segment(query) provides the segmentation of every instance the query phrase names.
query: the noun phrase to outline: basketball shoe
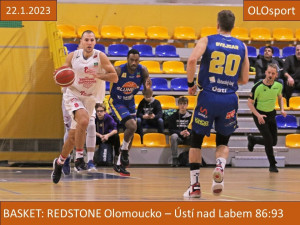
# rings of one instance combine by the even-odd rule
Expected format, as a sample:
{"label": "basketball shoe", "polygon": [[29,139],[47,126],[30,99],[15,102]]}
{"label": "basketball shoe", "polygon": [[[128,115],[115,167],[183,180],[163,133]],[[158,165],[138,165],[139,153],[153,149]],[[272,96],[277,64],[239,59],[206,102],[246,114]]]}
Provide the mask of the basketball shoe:
{"label": "basketball shoe", "polygon": [[62,173],[65,175],[70,175],[71,171],[70,161],[71,157],[72,156],[68,156],[63,165],[62,169]]}
{"label": "basketball shoe", "polygon": [[87,168],[89,172],[97,172],[97,170],[93,162],[93,160],[89,160],[87,164]]}
{"label": "basketball shoe", "polygon": [[113,166],[113,170],[114,168],[115,172],[120,173],[121,176],[130,176],[130,172],[125,169],[127,168],[123,167],[125,166],[119,165],[114,164]]}
{"label": "basketball shoe", "polygon": [[223,182],[224,175],[224,171],[222,167],[220,166],[218,166],[214,169],[213,174],[213,178],[212,191],[214,195],[220,195],[224,188],[224,180]]}
{"label": "basketball shoe", "polygon": [[125,166],[121,165],[120,166],[120,175],[123,176],[130,176],[130,172],[126,170]]}
{"label": "basketball shoe", "polygon": [[121,150],[121,157],[120,161],[121,159],[121,164],[125,167],[127,167],[129,165],[129,161],[128,157],[129,155],[128,154],[128,150]]}
{"label": "basketball shoe", "polygon": [[183,197],[188,198],[200,198],[201,196],[201,192],[200,183],[195,183],[192,185],[190,185],[186,192],[183,195]]}
{"label": "basketball shoe", "polygon": [[59,181],[61,177],[62,171],[62,167],[64,166],[57,163],[58,158],[55,158],[53,162],[53,171],[51,175],[51,176],[53,183],[57,184]]}
{"label": "basketball shoe", "polygon": [[85,163],[83,158],[77,158],[75,162],[75,165],[74,170],[79,173],[83,172],[87,170],[87,166],[86,163]]}

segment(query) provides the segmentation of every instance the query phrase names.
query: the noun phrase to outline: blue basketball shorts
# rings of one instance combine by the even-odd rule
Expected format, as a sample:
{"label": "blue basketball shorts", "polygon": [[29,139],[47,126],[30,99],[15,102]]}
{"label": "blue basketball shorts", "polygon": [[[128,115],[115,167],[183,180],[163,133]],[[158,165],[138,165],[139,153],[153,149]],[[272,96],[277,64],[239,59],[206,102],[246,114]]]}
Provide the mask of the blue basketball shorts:
{"label": "blue basketball shorts", "polygon": [[190,125],[188,126],[196,133],[204,135],[209,136],[214,123],[214,128],[216,132],[221,134],[225,136],[228,136],[232,134],[238,126],[237,125],[238,96],[234,93],[230,94],[214,93],[205,91],[201,91],[197,97],[197,104],[194,110]]}
{"label": "blue basketball shorts", "polygon": [[109,102],[108,102],[112,113],[118,120],[120,122],[125,118],[129,116],[132,116],[134,119],[136,116],[135,104],[134,99],[133,99],[129,101],[117,101],[111,98],[110,97]]}

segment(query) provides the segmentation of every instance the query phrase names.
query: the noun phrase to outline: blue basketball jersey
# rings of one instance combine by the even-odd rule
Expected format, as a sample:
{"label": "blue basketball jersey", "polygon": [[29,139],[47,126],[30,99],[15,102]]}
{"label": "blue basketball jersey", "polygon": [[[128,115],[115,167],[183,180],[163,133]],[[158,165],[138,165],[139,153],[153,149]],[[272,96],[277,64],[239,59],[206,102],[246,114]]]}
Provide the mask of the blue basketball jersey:
{"label": "blue basketball jersey", "polygon": [[239,40],[230,36],[224,36],[219,34],[207,36],[208,40],[207,47],[203,55],[201,60],[200,69],[197,80],[198,84],[206,91],[217,93],[233,93],[237,91],[238,87],[237,83],[241,69],[242,64],[244,60],[245,54],[245,47],[242,41]]}
{"label": "blue basketball jersey", "polygon": [[119,80],[117,83],[113,83],[113,85],[110,92],[111,98],[115,101],[126,102],[133,101],[134,99],[134,95],[137,94],[140,89],[143,80],[142,75],[142,65],[138,65],[138,66],[134,74],[130,74],[127,69],[127,64],[122,64],[124,65],[120,65],[121,71],[121,75],[119,76]]}

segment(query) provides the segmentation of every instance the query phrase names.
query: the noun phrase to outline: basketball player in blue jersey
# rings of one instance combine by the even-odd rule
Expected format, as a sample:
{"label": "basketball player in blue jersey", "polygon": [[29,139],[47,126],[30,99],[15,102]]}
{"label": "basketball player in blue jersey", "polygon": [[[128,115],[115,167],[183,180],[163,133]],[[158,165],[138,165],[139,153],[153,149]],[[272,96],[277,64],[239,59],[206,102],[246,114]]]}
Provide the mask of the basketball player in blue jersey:
{"label": "basketball player in blue jersey", "polygon": [[115,117],[120,122],[125,126],[124,137],[123,143],[121,147],[121,153],[119,156],[117,163],[114,167],[114,170],[124,176],[130,176],[130,172],[125,169],[129,165],[128,152],[130,149],[133,136],[137,128],[134,95],[137,94],[143,84],[144,92],[150,91],[151,87],[151,81],[149,78],[149,74],[146,68],[139,64],[140,55],[138,51],[132,48],[127,55],[127,63],[115,68],[118,75],[118,82],[113,84],[110,91],[110,95],[109,104],[112,112]]}
{"label": "basketball player in blue jersey", "polygon": [[[235,18],[234,14],[228,10],[224,10],[218,13],[217,26],[219,34],[204,37],[199,40],[188,61],[187,65],[188,91],[190,95],[195,95],[198,85],[200,92],[197,97],[197,103],[195,107],[191,121],[189,125],[192,130],[191,147],[189,152],[190,172],[190,186],[183,196],[191,198],[201,198],[201,192],[199,179],[200,163],[202,162],[201,149],[204,136],[210,136],[210,131],[213,124],[216,131],[216,167],[213,172],[213,181],[212,190],[215,195],[219,195],[222,191],[224,187],[224,180],[223,182],[225,164],[229,153],[228,143],[231,135],[237,127],[237,121],[238,97],[236,93],[239,84],[247,84],[249,77],[249,65],[247,49],[243,42],[230,36],[232,30],[234,26]],[[197,61],[201,58],[200,69],[197,79],[197,83],[193,84]]]}

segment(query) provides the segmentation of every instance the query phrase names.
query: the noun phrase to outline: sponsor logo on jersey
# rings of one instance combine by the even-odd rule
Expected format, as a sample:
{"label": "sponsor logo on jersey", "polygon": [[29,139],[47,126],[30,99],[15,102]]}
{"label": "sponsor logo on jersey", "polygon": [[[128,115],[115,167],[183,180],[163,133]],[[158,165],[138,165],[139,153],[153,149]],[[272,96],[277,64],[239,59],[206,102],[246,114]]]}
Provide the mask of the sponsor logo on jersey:
{"label": "sponsor logo on jersey", "polygon": [[234,86],[234,82],[229,80],[222,80],[218,78],[217,81],[217,83],[229,86],[233,86],[232,87]]}
{"label": "sponsor logo on jersey", "polygon": [[94,67],[97,67],[98,66],[98,62],[95,62],[94,65]]}
{"label": "sponsor logo on jersey", "polygon": [[216,86],[214,86],[213,88],[212,86],[212,91],[220,93],[227,93],[227,88],[220,88]]}
{"label": "sponsor logo on jersey", "polygon": [[211,83],[215,83],[216,81],[215,82],[215,77],[213,76],[211,77],[209,77],[209,79]]}
{"label": "sponsor logo on jersey", "polygon": [[227,44],[219,42],[216,42],[216,46],[225,48],[234,49],[238,50],[239,48],[239,46],[237,45]]}
{"label": "sponsor logo on jersey", "polygon": [[93,94],[88,94],[84,91],[80,91],[80,94],[83,96],[91,96]]}
{"label": "sponsor logo on jersey", "polygon": [[88,88],[89,88],[95,84],[96,82],[95,78],[90,78],[86,77],[84,78],[79,78],[78,84],[83,85],[83,87]]}
{"label": "sponsor logo on jersey", "polygon": [[98,54],[96,54],[92,57],[95,58],[99,57],[98,56]]}
{"label": "sponsor logo on jersey", "polygon": [[127,74],[124,72],[121,76],[122,78],[126,78]]}
{"label": "sponsor logo on jersey", "polygon": [[129,100],[133,99],[133,96],[135,95],[130,95],[128,96],[123,96],[123,100]]}
{"label": "sponsor logo on jersey", "polygon": [[117,90],[122,92],[127,95],[132,94],[132,92],[136,89],[140,87],[134,82],[130,81],[128,82],[125,83],[125,85],[124,83],[122,87],[117,87]]}
{"label": "sponsor logo on jersey", "polygon": [[77,98],[73,98],[69,101],[73,102],[79,100]]}
{"label": "sponsor logo on jersey", "polygon": [[234,110],[231,111],[226,114],[226,119],[234,118],[235,116],[236,111]]}
{"label": "sponsor logo on jersey", "polygon": [[200,109],[198,113],[198,116],[200,116],[204,118],[207,118],[207,109],[202,107],[200,107]]}
{"label": "sponsor logo on jersey", "polygon": [[195,118],[195,123],[200,125],[203,126],[208,126],[209,125],[209,121],[205,121],[198,118]]}

